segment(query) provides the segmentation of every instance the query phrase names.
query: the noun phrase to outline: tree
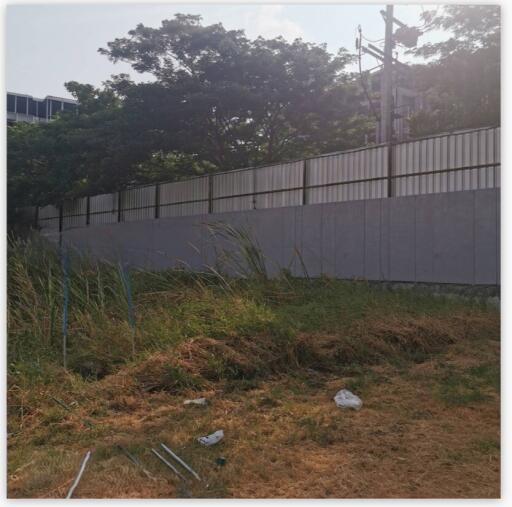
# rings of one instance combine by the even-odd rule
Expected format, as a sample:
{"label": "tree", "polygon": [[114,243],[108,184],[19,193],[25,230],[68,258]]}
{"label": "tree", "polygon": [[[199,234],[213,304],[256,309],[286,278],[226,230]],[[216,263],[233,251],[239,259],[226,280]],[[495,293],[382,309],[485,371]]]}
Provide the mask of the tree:
{"label": "tree", "polygon": [[281,38],[248,40],[241,30],[225,30],[221,24],[202,26],[200,16],[177,14],[173,20],[164,20],[160,28],[150,28],[140,24],[124,38],[115,40],[99,51],[115,62],[122,60],[131,64],[137,72],[151,72],[157,81],[136,86],[123,80],[122,85],[127,109],[144,118],[144,126],[171,133],[168,147],[197,155],[216,164],[222,170],[302,156],[328,149],[342,149],[362,144],[366,123],[359,115],[358,91],[342,71],[351,58],[344,49],[334,56],[327,53],[325,45],[310,44],[298,39],[291,44]]}
{"label": "tree", "polygon": [[439,15],[430,10],[423,15],[424,21],[429,23],[429,29],[442,28],[451,32],[452,36],[444,42],[426,44],[416,49],[413,53],[433,60],[426,65],[415,66],[416,80],[426,99],[427,107],[413,116],[410,122],[412,134],[421,136],[443,131],[496,125],[500,123],[500,13],[499,6],[487,5],[448,5]]}
{"label": "tree", "polygon": [[201,26],[201,17],[177,14],[174,19],[163,21],[160,29],[139,25],[124,38],[116,39],[100,51],[114,61],[128,61],[137,72],[151,72],[155,80],[137,84],[124,74],[114,76],[100,88],[74,82],[66,83],[67,88],[80,103],[77,113],[65,113],[47,125],[18,125],[8,130],[9,198],[16,205],[56,203],[68,198],[115,191],[126,186],[162,180],[173,180],[214,171],[234,169],[360,146],[371,126],[367,118],[359,114],[361,99],[351,77],[344,70],[351,57],[343,48],[336,56],[328,53],[325,46],[307,43],[298,39],[290,43],[281,38],[249,40],[241,30],[225,30],[221,24]]}

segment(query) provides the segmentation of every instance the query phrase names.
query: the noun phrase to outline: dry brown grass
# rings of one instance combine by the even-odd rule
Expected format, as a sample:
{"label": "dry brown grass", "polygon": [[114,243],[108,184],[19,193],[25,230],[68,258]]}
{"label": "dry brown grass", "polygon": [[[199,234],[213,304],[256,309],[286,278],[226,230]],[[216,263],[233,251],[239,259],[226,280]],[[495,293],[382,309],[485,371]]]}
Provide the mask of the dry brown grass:
{"label": "dry brown grass", "polygon": [[[500,493],[499,394],[489,383],[478,384],[479,398],[461,398],[461,404],[450,404],[439,393],[448,386],[445,371],[467,375],[482,364],[499,368],[499,322],[496,314],[474,312],[443,317],[372,318],[357,322],[347,335],[300,335],[294,340],[265,337],[215,339],[200,337],[186,341],[170,351],[151,354],[145,360],[95,382],[82,382],[58,369],[53,385],[39,385],[36,392],[18,388],[9,393],[13,429],[9,437],[9,464],[8,493],[10,497],[63,498],[78,469],[80,459],[89,448],[94,455],[76,491],[76,497],[91,498],[241,497],[245,498],[404,497],[498,497]],[[185,487],[148,452],[160,442],[168,443],[205,478],[204,484],[191,480]],[[356,413],[339,410],[331,400],[338,389],[350,385],[364,399],[364,408]],[[114,448],[115,444],[122,444],[138,456],[155,479],[149,479]],[[208,449],[199,445],[196,437],[223,428],[226,440]],[[208,407],[183,406],[183,399],[202,395],[212,400]],[[47,397],[52,394],[74,404],[72,412],[65,412]],[[220,455],[228,461],[222,468],[214,463]],[[83,418],[93,421],[93,429],[84,424]],[[396,361],[382,361],[385,356]]]}

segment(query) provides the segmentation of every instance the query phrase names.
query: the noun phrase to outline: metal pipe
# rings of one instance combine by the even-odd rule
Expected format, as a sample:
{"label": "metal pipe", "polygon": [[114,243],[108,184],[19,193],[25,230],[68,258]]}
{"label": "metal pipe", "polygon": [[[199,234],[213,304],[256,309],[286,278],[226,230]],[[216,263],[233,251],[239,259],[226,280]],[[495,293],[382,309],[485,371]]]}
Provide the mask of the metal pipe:
{"label": "metal pipe", "polygon": [[201,479],[199,475],[185,462],[169,448],[164,444],[160,442],[160,446],[177,461],[187,470],[199,481],[201,481]]}
{"label": "metal pipe", "polygon": [[73,483],[66,496],[66,499],[70,499],[80,480],[82,476],[88,461],[89,461],[91,455],[91,451],[88,451],[82,460],[78,475]]}
{"label": "metal pipe", "polygon": [[180,478],[184,481],[186,481],[185,477],[168,461],[162,456],[154,449],[152,447],[151,452],[156,456]]}

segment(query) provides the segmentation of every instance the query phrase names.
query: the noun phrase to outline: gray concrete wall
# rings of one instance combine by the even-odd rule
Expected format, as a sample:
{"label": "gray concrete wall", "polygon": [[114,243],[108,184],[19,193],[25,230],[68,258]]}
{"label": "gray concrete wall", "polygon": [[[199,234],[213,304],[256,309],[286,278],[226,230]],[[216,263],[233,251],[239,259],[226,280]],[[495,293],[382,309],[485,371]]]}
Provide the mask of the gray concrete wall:
{"label": "gray concrete wall", "polygon": [[309,276],[326,275],[332,277],[395,281],[493,285],[500,283],[500,241],[499,218],[500,214],[499,189],[488,189],[393,198],[334,203],[162,219],[93,226],[63,231],[63,243],[98,258],[126,262],[132,265],[157,270],[181,266],[196,270],[215,263],[223,246],[225,251],[232,248],[229,243],[211,237],[207,223],[222,222],[245,228],[257,240],[265,256],[269,272],[274,275],[280,268],[288,268],[294,275],[303,276],[305,267]]}

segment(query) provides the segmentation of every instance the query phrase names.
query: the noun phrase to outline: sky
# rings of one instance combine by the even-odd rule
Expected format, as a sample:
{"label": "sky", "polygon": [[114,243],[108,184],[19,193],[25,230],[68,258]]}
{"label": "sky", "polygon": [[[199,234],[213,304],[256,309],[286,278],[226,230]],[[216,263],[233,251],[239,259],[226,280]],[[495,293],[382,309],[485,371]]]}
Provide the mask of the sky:
{"label": "sky", "polygon": [[[113,74],[128,73],[135,81],[148,80],[150,76],[137,74],[126,62],[114,64],[97,52],[98,48],[106,46],[107,42],[124,36],[139,23],[157,28],[163,19],[172,18],[175,13],[202,14],[204,25],[220,22],[228,29],[244,29],[250,38],[282,36],[289,41],[299,37],[308,42],[326,43],[329,51],[335,53],[342,46],[353,52],[357,28],[361,24],[364,36],[372,40],[383,39],[384,23],[379,12],[385,5],[353,4],[203,4],[190,3],[140,4],[65,4],[9,5],[6,12],[6,86],[8,91],[27,94],[40,98],[49,95],[70,97],[63,83],[72,80],[99,86]],[[395,5],[395,17],[411,26],[422,24],[419,17],[423,9],[431,9],[437,6],[416,4],[412,5]],[[444,39],[446,34],[435,32],[421,36],[420,42]],[[363,67],[370,68],[378,63],[373,57],[364,56]],[[412,57],[403,56],[401,61],[406,61]]]}

